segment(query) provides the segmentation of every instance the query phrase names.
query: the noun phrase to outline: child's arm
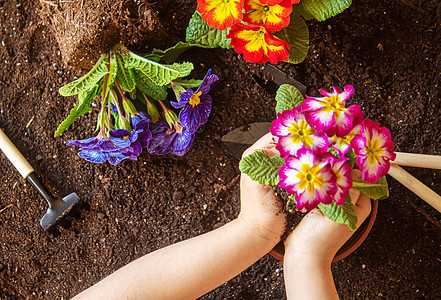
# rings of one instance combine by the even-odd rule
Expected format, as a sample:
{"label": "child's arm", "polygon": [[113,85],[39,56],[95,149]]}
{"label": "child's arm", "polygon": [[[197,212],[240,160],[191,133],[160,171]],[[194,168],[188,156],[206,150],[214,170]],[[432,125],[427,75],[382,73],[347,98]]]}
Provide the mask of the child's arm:
{"label": "child's arm", "polygon": [[[331,263],[335,255],[340,248],[350,237],[354,232],[345,225],[335,223],[323,215],[320,210],[316,209],[305,216],[305,217],[290,235],[285,242],[284,272],[286,289],[288,299],[338,299],[338,295],[334,283],[331,271]],[[354,190],[350,190],[351,199],[355,205],[356,214],[359,216],[357,227],[361,224],[369,214],[371,209],[370,199],[359,191]]]}
{"label": "child's arm", "polygon": [[[251,265],[268,252],[278,243],[286,225],[286,217],[282,212],[282,206],[280,201],[275,195],[272,188],[253,182],[247,175],[241,174],[241,211],[237,219],[213,231],[167,247],[146,255],[125,266],[74,298],[76,299],[194,299],[206,293],[232,278]],[[267,149],[272,137],[267,135],[246,151],[245,155],[249,154],[256,149]]]}

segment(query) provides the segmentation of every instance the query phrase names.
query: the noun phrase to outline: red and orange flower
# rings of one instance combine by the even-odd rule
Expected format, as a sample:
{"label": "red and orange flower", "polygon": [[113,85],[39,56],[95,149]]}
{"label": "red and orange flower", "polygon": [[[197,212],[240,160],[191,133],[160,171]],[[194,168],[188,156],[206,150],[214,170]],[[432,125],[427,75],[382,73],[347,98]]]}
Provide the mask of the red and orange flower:
{"label": "red and orange flower", "polygon": [[[260,2],[263,4],[267,4],[271,6],[278,4],[284,0],[261,0]],[[290,1],[292,4],[296,4],[300,2],[300,0],[291,0]]]}
{"label": "red and orange flower", "polygon": [[243,54],[244,60],[255,63],[265,63],[269,61],[270,63],[274,64],[279,61],[283,61],[289,59],[289,46],[287,42],[272,35],[264,26],[252,25],[246,25],[239,23],[232,27],[227,37],[231,39],[230,45],[234,48],[237,53]]}
{"label": "red and orange flower", "polygon": [[202,19],[206,21],[210,27],[218,29],[222,31],[227,29],[235,24],[240,23],[243,17],[242,11],[244,6],[244,0],[198,0],[198,4],[197,11],[202,14]]}
{"label": "red and orange flower", "polygon": [[263,4],[261,0],[246,0],[244,6],[245,11],[250,13],[245,13],[242,20],[250,24],[264,24],[267,29],[271,31],[279,31],[283,28],[288,26],[290,22],[290,15],[292,11],[292,0],[283,0],[279,3],[274,5]]}

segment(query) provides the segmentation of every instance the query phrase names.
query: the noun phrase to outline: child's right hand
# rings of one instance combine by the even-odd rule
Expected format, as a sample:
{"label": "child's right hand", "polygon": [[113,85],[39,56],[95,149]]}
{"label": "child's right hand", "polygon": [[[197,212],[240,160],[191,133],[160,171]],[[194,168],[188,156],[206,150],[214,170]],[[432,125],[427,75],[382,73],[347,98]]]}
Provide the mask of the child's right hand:
{"label": "child's right hand", "polygon": [[[335,223],[329,219],[317,208],[306,215],[300,223],[288,237],[285,242],[285,257],[290,257],[300,262],[304,263],[313,262],[318,263],[319,262],[330,265],[337,252],[342,246],[352,235],[355,231],[349,229],[347,225]],[[364,194],[357,190],[351,189],[350,191],[351,199],[355,206],[355,211],[358,216],[358,220],[357,229],[367,217],[371,210],[371,203],[369,198]],[[355,180],[361,178],[361,172],[358,170],[353,170],[352,176]]]}

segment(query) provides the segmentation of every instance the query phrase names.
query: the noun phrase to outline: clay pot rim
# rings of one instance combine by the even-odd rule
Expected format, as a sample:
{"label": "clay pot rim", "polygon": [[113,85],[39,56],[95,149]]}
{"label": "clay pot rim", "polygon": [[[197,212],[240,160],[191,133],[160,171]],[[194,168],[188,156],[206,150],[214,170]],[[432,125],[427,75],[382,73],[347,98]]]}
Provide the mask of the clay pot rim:
{"label": "clay pot rim", "polygon": [[[337,262],[345,258],[357,249],[364,241],[367,237],[372,228],[375,221],[378,209],[378,200],[371,200],[372,208],[370,213],[366,219],[360,226],[347,242],[341,247],[335,256],[332,262],[333,263]],[[284,250],[284,245],[282,241],[281,241],[268,253],[277,259],[283,262]]]}

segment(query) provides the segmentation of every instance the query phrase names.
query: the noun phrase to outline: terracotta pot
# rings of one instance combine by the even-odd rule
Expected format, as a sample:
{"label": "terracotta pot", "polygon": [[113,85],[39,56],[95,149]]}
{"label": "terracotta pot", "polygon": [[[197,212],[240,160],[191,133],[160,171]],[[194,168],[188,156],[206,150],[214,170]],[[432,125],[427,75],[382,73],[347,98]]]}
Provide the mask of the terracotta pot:
{"label": "terracotta pot", "polygon": [[[376,218],[378,207],[378,201],[371,200],[372,206],[371,213],[351,237],[339,250],[333,260],[333,263],[342,260],[353,252],[361,245],[368,235],[371,230]],[[283,261],[283,257],[285,252],[285,248],[283,243],[281,240],[270,252],[269,254],[278,259]]]}

